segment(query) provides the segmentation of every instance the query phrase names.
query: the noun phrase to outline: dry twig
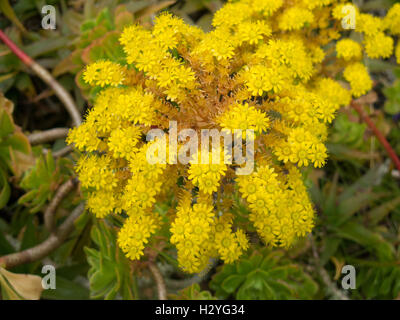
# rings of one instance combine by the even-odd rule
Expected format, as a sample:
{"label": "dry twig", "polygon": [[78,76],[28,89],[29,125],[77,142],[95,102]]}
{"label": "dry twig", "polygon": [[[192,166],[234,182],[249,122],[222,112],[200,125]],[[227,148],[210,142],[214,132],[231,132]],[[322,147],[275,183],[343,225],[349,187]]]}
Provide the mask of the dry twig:
{"label": "dry twig", "polygon": [[53,141],[61,138],[65,138],[68,134],[69,129],[67,128],[54,128],[49,130],[33,133],[28,136],[29,141],[32,145],[45,143]]}
{"label": "dry twig", "polygon": [[53,152],[53,157],[56,158],[63,157],[72,152],[73,150],[74,149],[70,146],[67,146],[57,151]]}
{"label": "dry twig", "polygon": [[79,216],[84,212],[85,203],[80,203],[71,213],[68,217],[55,232],[50,235],[45,241],[38,245],[20,252],[15,253],[0,257],[0,266],[8,269],[22,264],[28,263],[42,259],[60,246],[74,229],[74,223]]}
{"label": "dry twig", "polygon": [[46,228],[51,232],[53,232],[55,227],[55,213],[57,208],[61,202],[77,184],[78,182],[76,178],[72,178],[60,186],[57,191],[55,195],[46,209],[44,213],[44,220]]}

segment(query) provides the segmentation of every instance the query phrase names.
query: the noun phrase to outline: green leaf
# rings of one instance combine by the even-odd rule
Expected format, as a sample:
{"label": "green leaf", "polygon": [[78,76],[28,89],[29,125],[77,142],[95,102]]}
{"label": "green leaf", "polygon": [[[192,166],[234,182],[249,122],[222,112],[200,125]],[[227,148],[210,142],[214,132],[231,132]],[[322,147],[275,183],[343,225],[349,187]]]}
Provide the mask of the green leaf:
{"label": "green leaf", "polygon": [[320,260],[323,267],[336,252],[342,240],[340,238],[336,237],[331,237],[329,236],[324,238],[324,245]]}
{"label": "green leaf", "polygon": [[66,279],[57,275],[56,278],[56,289],[44,290],[42,296],[43,299],[56,300],[85,300],[89,299],[89,290],[85,287],[69,279]]}
{"label": "green leaf", "polygon": [[372,186],[377,180],[379,176],[380,172],[379,167],[374,167],[376,168],[371,169],[354,183],[350,186],[346,187],[344,191],[342,192],[338,198],[338,202],[340,203],[340,202],[348,200],[353,197],[356,192],[361,191],[366,188],[368,188]]}
{"label": "green leaf", "polygon": [[0,139],[5,137],[9,135],[14,132],[14,126],[12,118],[10,114],[5,111],[7,110],[1,109],[0,110]]}
{"label": "green leaf", "polygon": [[213,296],[212,296],[211,292],[207,291],[206,290],[202,291],[199,284],[195,283],[190,286],[179,291],[178,294],[174,294],[170,295],[171,298],[175,300],[215,300],[217,299]]}
{"label": "green leaf", "polygon": [[146,0],[138,0],[140,1],[128,2],[128,3],[124,5],[128,11],[134,13],[145,8],[149,5],[149,2]]}
{"label": "green leaf", "polygon": [[381,259],[388,260],[392,259],[394,254],[394,250],[393,246],[382,238],[379,234],[367,229],[359,223],[353,222],[352,221],[343,225],[338,229],[336,231],[337,235],[356,242],[370,249],[374,250]]}
{"label": "green leaf", "polygon": [[35,58],[58,50],[64,48],[68,46],[69,39],[66,37],[55,37],[51,38],[42,38],[41,40],[33,42],[33,43],[24,47],[24,50],[30,57]]}
{"label": "green leaf", "polygon": [[238,274],[246,275],[252,271],[254,267],[251,263],[251,262],[247,260],[244,260],[237,264],[237,270]]}
{"label": "green leaf", "polygon": [[88,63],[103,59],[110,60],[119,63],[123,64],[125,59],[125,55],[123,50],[119,43],[119,33],[113,31],[109,32],[102,37],[93,41],[83,52],[82,57],[83,60]]}
{"label": "green leaf", "polygon": [[141,18],[143,18],[152,14],[154,14],[171,5],[175,3],[177,1],[175,0],[169,0],[165,1],[161,1],[153,4],[151,4],[144,8],[140,10],[136,11],[135,16]]}
{"label": "green leaf", "polygon": [[31,147],[28,138],[21,132],[15,132],[13,135],[8,138],[7,138],[6,142],[12,149],[20,151],[26,154],[30,153],[31,149]]}
{"label": "green leaf", "polygon": [[20,249],[21,251],[35,246],[38,242],[37,233],[37,226],[35,226],[34,221],[34,216],[27,216],[26,220],[25,218],[25,223],[23,235]]}
{"label": "green leaf", "polygon": [[41,155],[36,161],[35,165],[28,170],[23,177],[19,185],[28,193],[19,199],[19,203],[22,203],[31,208],[30,212],[34,213],[40,211],[46,203],[53,195],[58,186],[71,176],[70,160],[63,158],[59,158],[56,163],[50,151],[46,156]]}
{"label": "green leaf", "polygon": [[0,209],[4,207],[7,203],[10,197],[11,191],[10,187],[7,180],[7,177],[4,171],[0,168]]}
{"label": "green leaf", "polygon": [[376,224],[379,222],[392,211],[398,206],[400,205],[400,196],[399,196],[384,203],[372,209],[368,212],[368,216],[370,219],[371,224]]}
{"label": "green leaf", "polygon": [[12,253],[15,251],[13,247],[5,237],[6,233],[0,232],[0,256],[1,256]]}
{"label": "green leaf", "polygon": [[369,205],[372,202],[381,198],[385,195],[381,193],[363,192],[365,193],[358,194],[354,197],[344,200],[339,203],[334,225],[339,225],[343,223],[352,217],[355,213]]}
{"label": "green leaf", "polygon": [[233,293],[242,282],[246,280],[245,276],[239,275],[232,275],[228,277],[222,282],[221,286],[225,291],[229,293]]}
{"label": "green leaf", "polygon": [[0,0],[0,11],[17,26],[23,33],[27,33],[27,31],[23,25],[17,17],[15,13],[8,0]]}
{"label": "green leaf", "polygon": [[91,237],[94,243],[98,246],[98,250],[87,247],[84,248],[90,268],[88,272],[88,276],[90,284],[90,297],[97,299],[101,298],[108,299],[113,299],[120,291],[121,295],[127,294],[126,284],[132,288],[134,284],[133,279],[130,275],[131,271],[126,257],[116,245],[116,237],[115,230],[104,222],[96,220],[91,232]]}
{"label": "green leaf", "polygon": [[118,13],[115,18],[116,30],[121,31],[123,31],[124,27],[129,25],[133,24],[134,20],[133,14],[131,12],[125,11],[121,11],[123,12]]}
{"label": "green leaf", "polygon": [[214,290],[217,297],[224,299],[228,298],[233,294],[236,299],[296,299],[294,298],[308,299],[312,298],[316,293],[318,289],[317,284],[302,270],[301,266],[291,263],[289,259],[285,258],[283,251],[277,250],[272,251],[268,249],[264,249],[259,252],[255,252],[249,257],[244,257],[239,261],[231,265],[225,265],[221,269],[212,279],[209,287]]}
{"label": "green leaf", "polygon": [[394,86],[384,88],[383,91],[387,99],[384,106],[384,111],[391,115],[392,115],[396,114],[400,112],[400,81],[398,80],[392,85]]}

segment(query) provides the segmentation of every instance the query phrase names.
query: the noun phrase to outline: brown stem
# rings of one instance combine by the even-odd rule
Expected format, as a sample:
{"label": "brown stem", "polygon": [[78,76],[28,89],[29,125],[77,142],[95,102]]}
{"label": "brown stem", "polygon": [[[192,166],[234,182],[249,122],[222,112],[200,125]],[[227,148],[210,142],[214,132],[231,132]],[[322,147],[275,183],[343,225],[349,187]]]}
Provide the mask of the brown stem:
{"label": "brown stem", "polygon": [[394,163],[397,169],[400,170],[400,160],[391,146],[381,131],[376,127],[374,123],[368,115],[363,111],[361,107],[357,101],[352,101],[351,105],[357,112],[363,120],[373,132],[382,145],[383,146]]}
{"label": "brown stem", "polygon": [[[52,152],[52,157],[56,159],[60,157],[63,157],[74,151],[74,150],[71,146],[67,146],[59,150]],[[45,148],[44,147],[42,151],[44,155],[48,155],[46,154],[51,150],[49,150]]]}
{"label": "brown stem", "polygon": [[65,138],[68,134],[69,129],[67,128],[54,128],[52,129],[40,132],[30,134],[28,137],[29,141],[32,145],[45,143],[53,141],[61,138]]}
{"label": "brown stem", "polygon": [[28,263],[39,260],[43,258],[59,247],[73,230],[74,228],[74,223],[79,216],[83,213],[85,207],[85,203],[82,203],[76,207],[68,217],[55,232],[50,235],[45,241],[38,245],[20,252],[15,253],[0,257],[0,266],[8,269],[22,264]]}
{"label": "brown stem", "polygon": [[152,262],[149,263],[149,268],[152,274],[157,286],[157,288],[159,300],[167,300],[167,292],[164,280],[162,275],[160,271],[156,265]]}
{"label": "brown stem", "polygon": [[44,213],[44,220],[46,228],[51,232],[53,232],[55,227],[55,213],[57,208],[61,202],[69,193],[76,185],[78,181],[74,178],[72,178],[59,187],[54,197],[51,201],[49,205],[46,209]]}
{"label": "brown stem", "polygon": [[53,152],[53,157],[56,158],[62,157],[65,156],[73,151],[73,148],[71,146],[67,146],[57,151]]}
{"label": "brown stem", "polygon": [[25,53],[20,49],[17,46],[1,29],[0,32],[0,38],[11,51],[27,66],[39,77],[52,88],[52,89],[64,105],[66,109],[69,113],[72,119],[75,126],[79,126],[82,122],[82,118],[74,101],[71,96],[48,71],[37,63]]}

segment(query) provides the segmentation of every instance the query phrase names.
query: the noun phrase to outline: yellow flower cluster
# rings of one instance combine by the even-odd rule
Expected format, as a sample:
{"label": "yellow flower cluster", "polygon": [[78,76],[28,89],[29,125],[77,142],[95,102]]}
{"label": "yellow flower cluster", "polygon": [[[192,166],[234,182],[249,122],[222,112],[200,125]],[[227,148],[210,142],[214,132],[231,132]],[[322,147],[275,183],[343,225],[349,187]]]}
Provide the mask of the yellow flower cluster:
{"label": "yellow flower cluster", "polygon": [[123,83],[124,79],[124,68],[118,64],[114,63],[110,61],[98,61],[88,66],[84,74],[84,80],[91,85],[96,85],[102,87],[109,85],[113,86],[117,86]]}
{"label": "yellow flower cluster", "polygon": [[349,65],[345,68],[343,75],[346,80],[350,83],[352,90],[353,95],[357,97],[362,95],[368,92],[372,87],[372,81],[369,76],[367,68],[363,64],[359,62],[354,63]]}
{"label": "yellow flower cluster", "polygon": [[160,216],[156,214],[149,211],[140,210],[131,212],[128,209],[127,214],[129,215],[120,231],[119,236],[117,240],[118,244],[125,253],[127,257],[133,260],[137,260],[143,255],[143,251],[146,243],[148,243],[150,236],[155,233],[157,229],[160,225]]}
{"label": "yellow flower cluster", "polygon": [[250,211],[249,218],[254,224],[258,232],[266,244],[274,246],[279,245],[288,247],[292,244],[296,236],[303,236],[310,232],[313,226],[313,221],[314,215],[312,206],[309,202],[307,192],[302,181],[302,176],[296,167],[292,165],[285,166],[289,173],[284,177],[276,173],[273,167],[266,164],[258,167],[257,171],[252,174],[238,178],[239,189],[242,195],[248,201]]}
{"label": "yellow flower cluster", "polygon": [[392,35],[400,35],[400,4],[396,2],[393,6],[388,12],[383,22],[385,29],[389,30]]}
{"label": "yellow flower cluster", "polygon": [[232,215],[228,213],[217,217],[213,208],[211,197],[207,196],[200,196],[198,203],[191,205],[191,194],[185,193],[178,205],[176,217],[171,226],[171,243],[176,245],[178,252],[178,259],[183,270],[192,273],[206,268],[209,262],[210,257],[219,255],[226,263],[230,263],[238,259],[243,252],[248,248],[248,241],[243,230],[237,229],[234,233],[232,230]]}
{"label": "yellow flower cluster", "polygon": [[[349,24],[350,20],[353,20],[355,27],[355,31],[361,35],[362,43],[349,39],[344,39],[337,41],[336,46],[337,57],[346,61],[346,67],[343,74],[344,78],[350,83],[353,96],[358,97],[368,92],[372,87],[372,82],[366,68],[361,62],[363,57],[362,53],[363,49],[368,57],[373,59],[388,58],[393,54],[394,46],[394,41],[390,34],[394,36],[400,34],[400,4],[395,4],[388,12],[384,18],[377,17],[364,13],[360,13],[358,9],[349,3],[336,4],[332,14],[338,21],[343,19]],[[348,17],[354,13],[354,17],[350,18]],[[354,9],[350,11],[349,7]],[[346,21],[347,17],[349,21]]]}
{"label": "yellow flower cluster", "polygon": [[342,58],[347,61],[354,59],[358,60],[361,59],[362,55],[362,49],[361,45],[357,42],[353,40],[349,39],[343,39],[339,41],[338,41],[336,45],[337,56],[338,58]]}
{"label": "yellow flower cluster", "polygon": [[235,133],[235,130],[241,129],[243,138],[244,138],[252,131],[244,131],[250,129],[259,134],[266,130],[269,126],[270,121],[268,117],[264,112],[253,107],[249,107],[248,103],[240,104],[237,103],[232,106],[225,112],[224,112],[219,120],[220,125],[223,129],[225,131],[229,133]]}
{"label": "yellow flower cluster", "polygon": [[[82,79],[99,89],[94,105],[88,112],[84,124],[70,131],[68,142],[82,153],[76,168],[82,185],[88,196],[88,207],[99,218],[117,214],[126,219],[119,232],[118,243],[126,256],[135,261],[143,256],[145,248],[167,240],[176,247],[179,263],[186,272],[195,273],[205,268],[211,258],[222,258],[227,264],[237,260],[250,244],[246,233],[256,231],[266,245],[288,247],[312,230],[314,223],[314,212],[302,179],[301,166],[322,167],[327,160],[327,129],[339,108],[349,104],[352,98],[361,96],[372,88],[372,81],[362,60],[364,51],[369,58],[387,58],[393,53],[395,45],[392,35],[400,35],[400,4],[395,4],[384,19],[363,13],[346,2],[330,0],[231,0],[214,15],[212,31],[207,33],[168,13],[162,13],[155,20],[152,29],[136,25],[126,27],[120,36],[120,42],[127,59],[122,65],[111,61],[99,61],[87,66]],[[196,150],[188,162],[182,163],[176,159],[191,150],[185,143],[196,135],[203,142],[202,129],[215,129],[244,143],[243,151],[255,170],[240,176],[238,169],[247,165],[220,148]],[[343,25],[354,20],[360,41],[349,39]],[[178,129],[186,134],[180,135],[175,145],[170,142]],[[147,140],[152,129],[164,134]],[[170,208],[162,213],[158,210],[162,203]],[[162,145],[168,143],[166,155],[162,156]],[[254,149],[248,158],[249,143],[253,143]],[[400,47],[397,43],[396,54],[400,60]],[[169,125],[172,120],[178,125],[175,129]]]}
{"label": "yellow flower cluster", "polygon": [[400,42],[399,42],[396,47],[396,53],[397,63],[400,64]]}
{"label": "yellow flower cluster", "polygon": [[200,191],[207,194],[211,194],[218,191],[219,186],[221,177],[224,176],[228,166],[224,163],[229,159],[229,155],[225,155],[218,149],[216,149],[211,152],[204,153],[198,152],[194,154],[193,158],[190,162],[190,166],[188,172],[188,178],[192,181],[194,185],[198,187]]}

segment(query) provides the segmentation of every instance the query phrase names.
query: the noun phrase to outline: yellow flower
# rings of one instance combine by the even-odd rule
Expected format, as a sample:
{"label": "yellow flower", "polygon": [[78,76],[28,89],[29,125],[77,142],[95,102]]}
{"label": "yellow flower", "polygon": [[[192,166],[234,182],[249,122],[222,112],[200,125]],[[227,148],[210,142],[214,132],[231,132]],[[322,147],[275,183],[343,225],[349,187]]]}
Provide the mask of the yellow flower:
{"label": "yellow flower", "polygon": [[216,247],[220,255],[222,260],[223,260],[227,263],[231,263],[238,259],[238,258],[248,247],[248,243],[246,238],[243,232],[239,230],[235,233],[233,233],[227,229],[223,232],[215,234]]}
{"label": "yellow flower", "polygon": [[283,4],[283,0],[272,0],[268,1],[260,0],[255,0],[251,1],[248,1],[252,4],[252,9],[257,12],[262,12],[265,16],[269,16],[276,12]]}
{"label": "yellow flower", "polygon": [[360,44],[353,40],[349,39],[344,39],[339,41],[338,41],[336,45],[337,57],[342,58],[347,61],[353,59],[360,59],[362,56],[362,48]]}
{"label": "yellow flower", "polygon": [[365,41],[364,39],[365,50],[368,56],[375,59],[380,58],[387,58],[391,56],[393,51],[393,40],[391,37],[387,36],[382,32],[379,32],[371,36],[366,36]]}
{"label": "yellow flower", "polygon": [[134,175],[128,182],[126,187],[126,191],[123,197],[127,208],[131,208],[133,206],[137,206],[143,208],[143,209],[151,207],[155,202],[155,195],[160,192],[161,182],[155,183],[152,188],[147,188],[146,180],[143,176],[139,175]]}
{"label": "yellow flower", "polygon": [[148,242],[151,235],[159,228],[160,224],[160,220],[156,215],[143,212],[142,211],[141,215],[130,216],[126,221],[120,231],[118,235],[118,244],[127,257],[133,260],[139,259],[143,254],[144,245]]}
{"label": "yellow flower", "polygon": [[134,126],[124,129],[118,129],[113,131],[110,136],[108,143],[109,149],[113,152],[113,156],[119,158],[124,158],[130,160],[134,154],[138,150],[136,146],[141,133],[139,127]]}
{"label": "yellow flower", "polygon": [[218,121],[221,127],[226,131],[231,133],[240,134],[240,132],[235,130],[241,129],[242,138],[246,138],[250,133],[245,130],[253,130],[258,133],[261,133],[266,130],[270,126],[270,122],[268,116],[260,110],[255,109],[255,107],[251,106],[247,103],[242,104],[235,104],[229,107],[227,111],[219,117]]}
{"label": "yellow flower", "polygon": [[110,61],[99,61],[89,65],[84,72],[83,77],[86,82],[92,85],[97,85],[103,87],[107,85],[117,86],[123,83],[125,75],[124,69],[119,65]]}
{"label": "yellow flower", "polygon": [[319,168],[323,166],[325,163],[327,156],[326,148],[324,144],[320,143],[312,147],[311,159],[314,164],[314,166]]}
{"label": "yellow flower", "polygon": [[396,48],[395,52],[397,60],[397,63],[400,64],[400,42],[398,42]]}
{"label": "yellow flower", "polygon": [[366,68],[363,64],[359,63],[353,63],[345,68],[343,75],[346,80],[350,82],[352,95],[353,94],[356,98],[368,92],[372,87],[372,81],[369,76],[368,72]]}
{"label": "yellow flower", "polygon": [[317,81],[317,92],[319,96],[324,98],[328,100],[330,104],[334,105],[336,109],[341,106],[345,106],[349,104],[351,100],[351,95],[349,91],[344,88],[337,82],[329,78],[322,78]]}
{"label": "yellow flower", "polygon": [[294,144],[291,146],[292,152],[290,159],[291,163],[296,163],[300,166],[308,166],[309,162],[311,159],[311,155],[310,146],[302,144]]}
{"label": "yellow flower", "polygon": [[[224,161],[228,160],[228,155],[224,154],[219,150],[213,150],[204,155],[201,154],[201,152],[195,154],[190,162],[190,167],[188,171],[188,178],[193,181],[194,184],[199,187],[200,190],[206,193],[210,194],[218,190],[220,183],[220,178],[226,173],[227,167]],[[205,159],[209,163],[203,163]],[[218,163],[215,163],[215,159]],[[204,159],[202,157],[202,156],[206,158]]]}
{"label": "yellow flower", "polygon": [[113,194],[110,192],[106,190],[101,190],[93,192],[92,192],[88,198],[87,206],[91,212],[95,214],[97,218],[103,218],[112,212],[116,206],[116,201]]}
{"label": "yellow flower", "polygon": [[363,33],[367,36],[373,36],[377,34],[382,30],[383,26],[382,19],[378,17],[375,17],[371,15],[362,13],[357,16],[357,21],[356,30]]}
{"label": "yellow flower", "polygon": [[93,188],[97,190],[105,189],[110,191],[117,186],[117,178],[111,167],[112,163],[112,159],[107,156],[87,156],[80,159],[78,165],[78,171],[80,180],[83,187],[88,188]]}
{"label": "yellow flower", "polygon": [[299,7],[293,7],[286,9],[279,19],[279,28],[282,30],[297,30],[302,28],[305,24],[309,24],[313,22],[314,17],[312,12],[306,9]]}
{"label": "yellow flower", "polygon": [[265,37],[269,37],[271,34],[271,29],[268,25],[261,21],[257,21],[259,22],[253,23],[251,22],[243,23],[238,26],[238,30],[236,34],[238,38],[239,43],[247,42],[250,44],[256,44]]}
{"label": "yellow flower", "polygon": [[399,3],[395,3],[389,10],[387,14],[384,19],[384,24],[387,30],[388,28],[390,32],[393,35],[400,35],[400,5]]}
{"label": "yellow flower", "polygon": [[256,194],[257,191],[261,189],[262,185],[261,185],[260,181],[253,179],[250,177],[246,175],[238,179],[239,187],[240,193],[241,191],[243,198],[247,198],[252,195]]}

